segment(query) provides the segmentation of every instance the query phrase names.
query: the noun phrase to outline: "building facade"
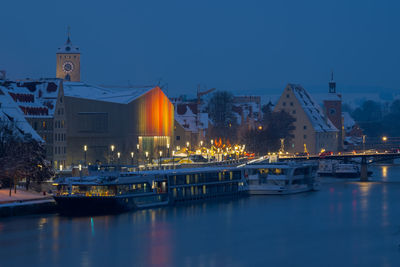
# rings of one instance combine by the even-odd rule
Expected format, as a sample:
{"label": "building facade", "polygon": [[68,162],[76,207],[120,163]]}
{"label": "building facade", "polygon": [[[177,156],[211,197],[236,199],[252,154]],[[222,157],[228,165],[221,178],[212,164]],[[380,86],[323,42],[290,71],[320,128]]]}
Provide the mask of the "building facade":
{"label": "building facade", "polygon": [[338,150],[343,150],[343,143],[345,135],[344,123],[343,121],[344,119],[342,115],[342,96],[336,93],[336,83],[333,79],[333,72],[332,75],[331,80],[329,83],[329,93],[323,101],[323,105],[325,109],[325,114],[335,127],[339,130],[338,137]]}
{"label": "building facade", "polygon": [[294,123],[295,129],[293,133],[294,137],[284,149],[294,153],[305,152],[316,154],[324,150],[329,151],[337,151],[338,147],[338,130],[326,116],[320,106],[316,103],[302,86],[297,84],[288,84],[284,90],[273,111],[285,111],[295,118],[295,122]]}
{"label": "building facade", "polygon": [[68,37],[66,43],[57,50],[56,57],[56,77],[64,80],[78,82],[80,81],[80,52],[79,47],[73,45],[70,39],[70,36],[68,32]]}
{"label": "building facade", "polygon": [[46,157],[56,168],[61,164],[65,165],[66,145],[66,140],[65,135],[66,131],[66,121],[64,111],[63,94],[63,84],[61,79],[40,79],[38,80],[29,80],[11,81],[7,80],[0,82],[0,87],[4,93],[7,93],[13,100],[22,112],[26,120],[41,138],[44,142],[44,147],[46,151]]}
{"label": "building facade", "polygon": [[168,155],[169,147],[173,147],[174,115],[174,107],[159,87],[153,87],[122,90],[99,87],[82,83],[64,82],[65,94],[65,105],[66,119],[68,123],[67,134],[67,165],[75,165],[81,163],[93,164],[100,162],[104,164],[129,164],[157,158],[161,150],[163,155]]}

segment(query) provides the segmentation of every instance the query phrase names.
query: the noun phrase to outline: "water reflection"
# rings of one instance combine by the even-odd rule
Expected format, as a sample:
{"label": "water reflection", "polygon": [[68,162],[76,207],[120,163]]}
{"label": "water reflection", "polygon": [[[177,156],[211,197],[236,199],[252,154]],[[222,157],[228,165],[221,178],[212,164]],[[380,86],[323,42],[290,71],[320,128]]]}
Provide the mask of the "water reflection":
{"label": "water reflection", "polygon": [[[231,200],[222,200],[144,210],[116,215],[88,217],[60,217],[56,215],[7,218],[0,221],[0,266],[216,266],[291,266],[308,265],[310,258],[310,251],[314,252],[313,263],[317,266],[325,266],[327,259],[332,266],[352,265],[367,266],[396,265],[400,251],[398,250],[399,234],[392,234],[397,230],[400,217],[396,203],[400,202],[400,166],[387,168],[385,178],[382,172],[376,166],[374,179],[380,182],[360,182],[343,180],[323,184],[321,191],[287,196],[264,196],[250,197]],[[340,256],[334,258],[331,251]],[[386,179],[391,182],[381,182]]]}
{"label": "water reflection", "polygon": [[382,166],[381,170],[382,168],[382,175],[381,173],[382,177],[382,180],[385,181],[387,180],[387,176],[388,166]]}

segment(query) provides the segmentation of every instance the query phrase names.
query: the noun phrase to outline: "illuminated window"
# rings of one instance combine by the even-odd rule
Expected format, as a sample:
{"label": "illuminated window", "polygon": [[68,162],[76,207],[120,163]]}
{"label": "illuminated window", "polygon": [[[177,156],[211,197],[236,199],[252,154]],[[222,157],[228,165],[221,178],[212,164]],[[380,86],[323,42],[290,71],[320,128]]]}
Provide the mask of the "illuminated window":
{"label": "illuminated window", "polygon": [[46,129],[46,122],[44,121],[43,120],[42,125],[43,129]]}

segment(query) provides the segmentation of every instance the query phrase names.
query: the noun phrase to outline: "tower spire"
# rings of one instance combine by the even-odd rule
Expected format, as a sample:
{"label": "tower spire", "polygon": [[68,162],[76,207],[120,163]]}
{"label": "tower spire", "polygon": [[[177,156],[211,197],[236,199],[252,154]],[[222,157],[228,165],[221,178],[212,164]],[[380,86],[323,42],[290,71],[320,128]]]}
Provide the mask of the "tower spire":
{"label": "tower spire", "polygon": [[67,29],[67,43],[71,43],[70,36],[70,26],[68,26]]}
{"label": "tower spire", "polygon": [[329,83],[329,93],[336,93],[336,83],[333,78],[333,70],[331,70],[331,81]]}

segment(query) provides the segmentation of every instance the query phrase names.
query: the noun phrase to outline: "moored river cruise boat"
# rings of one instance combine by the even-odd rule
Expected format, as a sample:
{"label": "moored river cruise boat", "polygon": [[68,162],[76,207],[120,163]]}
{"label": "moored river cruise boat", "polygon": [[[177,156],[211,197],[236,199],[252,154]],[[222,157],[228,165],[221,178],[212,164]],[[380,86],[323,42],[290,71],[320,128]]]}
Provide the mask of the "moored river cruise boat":
{"label": "moored river cruise boat", "polygon": [[284,194],[288,194],[304,192],[314,190],[318,190],[320,186],[319,181],[316,176],[317,166],[313,164],[293,163],[272,163],[268,164],[261,164],[247,165],[243,167],[248,186],[248,193],[251,195]]}
{"label": "moored river cruise boat", "polygon": [[235,196],[246,192],[246,181],[242,174],[242,170],[234,167],[227,168],[223,167],[204,167],[206,168],[146,171],[131,173],[120,173],[114,176],[108,175],[104,175],[84,177],[75,177],[65,178],[54,184],[58,187],[54,198],[58,206],[61,213],[70,214],[111,213],[171,204],[179,202],[198,200],[203,200],[225,196]]}

